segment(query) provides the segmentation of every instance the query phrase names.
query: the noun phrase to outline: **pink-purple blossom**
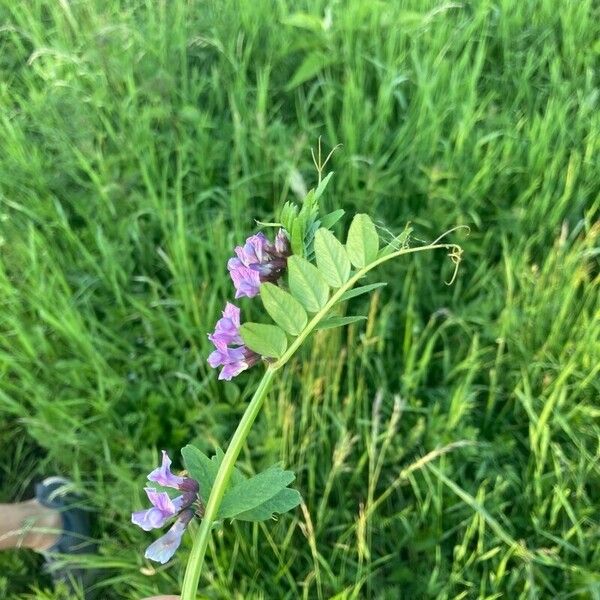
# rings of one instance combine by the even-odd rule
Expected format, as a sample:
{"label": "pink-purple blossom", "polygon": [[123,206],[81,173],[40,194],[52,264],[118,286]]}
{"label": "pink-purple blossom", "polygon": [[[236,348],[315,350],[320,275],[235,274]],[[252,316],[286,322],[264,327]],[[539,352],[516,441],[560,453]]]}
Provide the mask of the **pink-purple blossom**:
{"label": "pink-purple blossom", "polygon": [[[280,228],[273,243],[262,233],[258,233],[248,238],[244,245],[235,248],[235,256],[230,259],[227,266],[236,290],[235,297],[255,297],[259,292],[261,283],[267,281],[276,282],[281,276],[287,265],[287,259],[291,253],[290,245],[286,232]],[[221,368],[219,379],[230,380],[259,361],[260,356],[244,345],[240,332],[240,309],[231,303],[227,303],[221,318],[217,321],[214,332],[207,335],[215,348],[208,358],[209,365],[214,368]]]}
{"label": "pink-purple blossom", "polygon": [[152,506],[148,509],[132,513],[132,522],[146,531],[162,527],[173,518],[177,517],[176,521],[168,532],[149,546],[146,551],[145,557],[164,564],[170,559],[180,544],[183,532],[197,510],[203,510],[199,497],[199,485],[193,478],[174,475],[170,469],[171,461],[166,452],[162,451],[162,465],[150,473],[148,479],[157,483],[164,487],[176,489],[183,493],[172,499],[167,492],[157,490],[151,487],[146,487],[145,491]]}
{"label": "pink-purple blossom", "polygon": [[209,339],[214,345],[215,349],[208,358],[209,365],[214,368],[223,367],[218,378],[222,380],[230,380],[259,361],[260,356],[244,345],[239,331],[240,325],[240,309],[231,303],[227,303],[221,319],[217,322],[214,333],[208,335]]}
{"label": "pink-purple blossom", "polygon": [[258,295],[261,282],[267,281],[276,282],[287,266],[287,258],[290,254],[290,247],[288,238],[284,230],[280,229],[276,236],[275,243],[271,243],[262,232],[248,238],[243,246],[235,247],[235,256],[228,261],[228,269],[236,290],[235,298],[239,298],[244,296],[251,297]]}
{"label": "pink-purple blossom", "polygon": [[132,522],[146,531],[157,528],[162,528],[169,519],[174,516],[181,510],[181,506],[183,502],[183,496],[179,496],[172,500],[166,492],[159,492],[154,488],[146,487],[145,491],[150,501],[153,506],[147,510],[137,511],[132,514]]}
{"label": "pink-purple blossom", "polygon": [[145,557],[156,562],[164,564],[172,557],[180,545],[184,533],[187,526],[194,516],[194,511],[190,509],[186,509],[181,512],[175,522],[166,534],[162,536],[150,545],[146,550]]}
{"label": "pink-purple blossom", "polygon": [[162,451],[162,462],[161,466],[156,468],[148,475],[147,480],[155,482],[164,487],[169,487],[177,489],[181,489],[181,486],[185,483],[187,478],[175,475],[170,471],[171,461],[166,451]]}
{"label": "pink-purple blossom", "polygon": [[228,302],[222,313],[222,318],[217,321],[214,332],[208,335],[210,341],[212,341],[215,345],[222,344],[226,345],[231,344],[235,344],[239,345],[243,343],[239,332],[240,324],[240,309],[234,305]]}

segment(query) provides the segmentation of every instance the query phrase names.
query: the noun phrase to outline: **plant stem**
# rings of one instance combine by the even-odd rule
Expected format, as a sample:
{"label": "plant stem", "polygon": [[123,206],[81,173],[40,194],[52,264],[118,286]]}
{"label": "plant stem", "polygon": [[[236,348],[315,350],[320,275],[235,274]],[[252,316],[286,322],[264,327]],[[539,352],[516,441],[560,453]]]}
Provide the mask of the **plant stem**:
{"label": "plant stem", "polygon": [[348,281],[335,292],[323,307],[311,320],[278,361],[268,367],[235,432],[224,456],[211,491],[199,529],[196,535],[186,568],[182,589],[181,600],[195,600],[202,566],[212,528],[238,456],[248,436],[252,426],[261,408],[276,371],[286,363],[329,311],[349,289],[373,268],[387,261],[402,255],[437,249],[454,249],[459,248],[454,244],[445,244],[436,243],[412,248],[406,248],[381,256],[355,273]]}
{"label": "plant stem", "polygon": [[441,249],[455,249],[459,247],[455,244],[432,244],[428,245],[402,249],[380,257],[359,270],[342,286],[330,297],[328,301],[319,312],[317,312],[307,325],[277,362],[272,365],[275,368],[280,368],[288,361],[314,329],[340,299],[344,293],[350,289],[363,277],[371,270],[383,263],[403,255],[420,252]]}
{"label": "plant stem", "polygon": [[195,600],[202,566],[213,524],[216,519],[221,502],[229,482],[237,458],[248,436],[254,421],[260,410],[272,382],[276,369],[270,366],[266,371],[242,417],[226,451],[214,482],[199,529],[196,535],[186,568],[182,589],[181,600]]}

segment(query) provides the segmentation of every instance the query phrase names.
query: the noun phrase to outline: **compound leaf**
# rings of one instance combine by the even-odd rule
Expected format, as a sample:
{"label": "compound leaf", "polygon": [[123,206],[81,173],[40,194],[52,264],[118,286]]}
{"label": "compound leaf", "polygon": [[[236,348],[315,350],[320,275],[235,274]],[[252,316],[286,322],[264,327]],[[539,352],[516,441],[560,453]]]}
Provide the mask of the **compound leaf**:
{"label": "compound leaf", "polygon": [[228,489],[223,498],[218,514],[221,519],[235,518],[242,513],[246,513],[262,505],[275,497],[295,479],[295,475],[290,471],[285,471],[278,466],[274,466],[250,478],[240,482]]}

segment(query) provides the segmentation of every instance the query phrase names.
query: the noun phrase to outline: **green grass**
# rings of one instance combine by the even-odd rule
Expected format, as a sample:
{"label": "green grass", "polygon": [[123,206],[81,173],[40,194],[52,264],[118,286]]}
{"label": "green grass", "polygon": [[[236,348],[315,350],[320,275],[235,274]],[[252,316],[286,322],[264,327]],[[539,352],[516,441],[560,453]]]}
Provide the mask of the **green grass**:
{"label": "green grass", "polygon": [[[98,570],[101,599],[131,599],[179,590],[190,537],[171,564],[159,568],[143,560],[143,549],[154,538],[129,524],[129,512],[143,505],[143,481],[164,447],[174,455],[190,440],[206,451],[226,443],[260,374],[258,369],[225,386],[206,365],[209,332],[232,289],[224,266],[232,248],[282,204],[316,182],[309,152],[321,135],[326,150],[339,143],[325,207],[368,211],[384,231],[398,232],[411,220],[417,238],[428,241],[455,225],[470,225],[471,235],[453,234],[466,251],[456,283],[446,286],[452,268],[441,254],[406,258],[383,269],[390,284],[370,301],[356,300],[353,309],[369,311],[369,320],[344,332],[321,332],[275,385],[240,464],[249,471],[278,460],[295,472],[306,506],[272,524],[228,526],[213,537],[200,589],[205,598],[600,599],[600,450],[600,307],[598,258],[600,190],[600,9],[594,0],[398,1],[98,1],[0,0],[0,502],[29,497],[32,482],[49,473],[69,474],[96,513],[100,554],[88,563]],[[56,598],[33,555],[23,551],[0,554],[1,598]],[[255,302],[243,302],[247,318],[259,313]]]}

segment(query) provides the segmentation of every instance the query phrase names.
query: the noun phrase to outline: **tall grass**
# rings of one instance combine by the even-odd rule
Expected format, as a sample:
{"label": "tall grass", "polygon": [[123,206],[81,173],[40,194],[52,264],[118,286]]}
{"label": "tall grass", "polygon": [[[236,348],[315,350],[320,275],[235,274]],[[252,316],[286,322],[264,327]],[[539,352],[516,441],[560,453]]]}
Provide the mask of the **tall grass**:
{"label": "tall grass", "polygon": [[[231,289],[224,266],[232,247],[281,204],[315,182],[309,150],[321,135],[326,148],[341,144],[331,163],[336,173],[325,203],[372,213],[384,236],[411,221],[418,238],[430,240],[452,225],[470,225],[460,275],[454,286],[443,285],[449,274],[439,257],[421,256],[386,267],[390,282],[368,305],[355,301],[369,321],[344,333],[320,333],[274,389],[241,462],[248,471],[278,459],[296,471],[305,505],[274,524],[229,526],[213,538],[201,591],[205,598],[406,598],[467,599],[600,598],[598,418],[600,347],[598,239],[600,121],[598,68],[600,10],[594,1],[506,0],[468,2],[325,0],[222,2],[1,0],[0,5],[0,315],[0,500],[27,498],[33,481],[52,473],[68,474],[96,513],[100,554],[87,562],[97,571],[100,598],[134,598],[178,589],[189,543],[171,564],[158,568],[141,557],[149,536],[129,524],[129,511],[140,506],[143,480],[161,448],[174,454],[190,440],[207,451],[226,442],[257,378],[254,372],[229,385],[219,385],[206,363],[208,332]],[[0,597],[56,598],[31,554],[0,554]]]}

